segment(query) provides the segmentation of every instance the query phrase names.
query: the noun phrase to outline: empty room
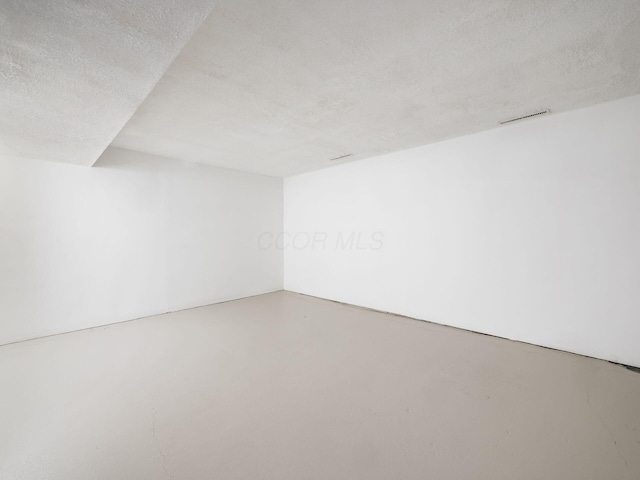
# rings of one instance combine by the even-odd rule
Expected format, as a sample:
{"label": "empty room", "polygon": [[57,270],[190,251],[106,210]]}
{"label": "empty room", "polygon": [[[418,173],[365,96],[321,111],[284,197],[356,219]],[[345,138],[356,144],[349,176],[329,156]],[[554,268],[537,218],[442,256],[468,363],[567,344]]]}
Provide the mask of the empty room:
{"label": "empty room", "polygon": [[640,0],[375,0],[315,1],[305,0],[1,0],[0,5],[0,480],[306,480],[513,480],[640,480]]}

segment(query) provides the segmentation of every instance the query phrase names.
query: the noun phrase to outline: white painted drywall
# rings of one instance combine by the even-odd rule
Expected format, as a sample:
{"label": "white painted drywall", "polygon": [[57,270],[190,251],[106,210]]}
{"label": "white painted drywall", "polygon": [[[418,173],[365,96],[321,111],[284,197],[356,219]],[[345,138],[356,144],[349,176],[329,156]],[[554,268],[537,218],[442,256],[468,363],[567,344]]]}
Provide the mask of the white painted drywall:
{"label": "white painted drywall", "polygon": [[66,164],[4,157],[0,157],[0,344],[88,327],[278,290],[282,288],[282,252],[260,248],[257,239],[262,231],[282,228],[282,179],[199,165],[193,165],[118,149],[109,149],[92,170]]}
{"label": "white painted drywall", "polygon": [[[584,109],[536,119],[490,131],[284,179],[284,215],[285,289],[410,316],[417,318],[629,364],[640,365],[640,95]],[[360,244],[347,242],[351,232],[360,233]]]}

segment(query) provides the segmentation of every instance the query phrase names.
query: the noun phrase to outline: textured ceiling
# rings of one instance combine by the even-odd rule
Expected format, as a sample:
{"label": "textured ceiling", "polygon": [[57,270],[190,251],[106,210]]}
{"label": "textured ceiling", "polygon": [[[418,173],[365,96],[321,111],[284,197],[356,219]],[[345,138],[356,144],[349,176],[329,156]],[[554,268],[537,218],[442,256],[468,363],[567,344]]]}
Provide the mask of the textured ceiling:
{"label": "textured ceiling", "polygon": [[116,146],[180,159],[274,175],[287,175],[332,165],[327,159],[352,153],[344,162],[496,127],[499,120],[546,108],[557,112],[640,93],[640,0],[461,1],[389,0],[312,1],[274,0],[221,0],[115,141]]}
{"label": "textured ceiling", "polygon": [[151,90],[212,8],[211,0],[90,0],[78,1],[56,0],[1,0],[0,5],[0,154],[13,157],[52,160],[91,166],[117,134]]}

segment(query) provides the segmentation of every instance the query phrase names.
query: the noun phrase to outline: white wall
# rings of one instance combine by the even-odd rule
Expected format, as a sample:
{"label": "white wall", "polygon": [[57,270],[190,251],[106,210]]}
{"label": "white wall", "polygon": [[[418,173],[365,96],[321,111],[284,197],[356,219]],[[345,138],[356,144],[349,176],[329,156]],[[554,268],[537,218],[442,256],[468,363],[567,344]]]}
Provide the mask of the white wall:
{"label": "white wall", "polygon": [[[465,137],[322,170],[285,179],[284,245],[285,255],[285,289],[396,313],[467,329],[640,366],[640,120],[640,95],[586,109],[540,118]],[[350,232],[360,233],[360,244],[347,242]]]}
{"label": "white wall", "polygon": [[282,289],[283,265],[282,251],[259,249],[260,232],[282,228],[282,179],[204,166],[197,166],[117,149],[108,149],[94,169],[49,162],[0,157],[0,344],[104,324]]}

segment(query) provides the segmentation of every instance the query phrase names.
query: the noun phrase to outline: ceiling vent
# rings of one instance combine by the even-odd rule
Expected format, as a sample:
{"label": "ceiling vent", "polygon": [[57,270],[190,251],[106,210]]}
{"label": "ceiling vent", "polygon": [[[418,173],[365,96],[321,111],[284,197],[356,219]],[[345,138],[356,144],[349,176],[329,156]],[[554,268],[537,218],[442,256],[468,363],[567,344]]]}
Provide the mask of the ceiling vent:
{"label": "ceiling vent", "polygon": [[346,154],[344,155],[329,159],[329,161],[334,161],[346,158],[354,155],[352,154]]}
{"label": "ceiling vent", "polygon": [[546,109],[547,110],[544,110],[533,113],[518,117],[505,120],[498,122],[501,126],[502,125],[523,120],[542,115],[550,113],[550,110]]}

